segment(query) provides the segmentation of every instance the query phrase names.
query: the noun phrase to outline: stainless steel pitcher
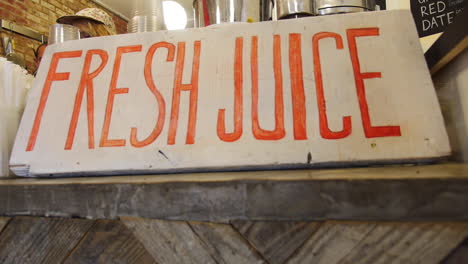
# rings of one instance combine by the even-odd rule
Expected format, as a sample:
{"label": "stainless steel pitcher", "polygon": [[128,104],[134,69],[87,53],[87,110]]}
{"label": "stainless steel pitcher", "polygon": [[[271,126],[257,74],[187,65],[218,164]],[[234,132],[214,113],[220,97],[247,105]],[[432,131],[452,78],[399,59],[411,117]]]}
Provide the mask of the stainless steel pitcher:
{"label": "stainless steel pitcher", "polygon": [[79,28],[76,27],[71,25],[63,24],[54,24],[49,26],[49,30],[48,45],[50,45],[58,43],[63,43],[64,41],[75,40],[80,39],[80,32]]}
{"label": "stainless steel pitcher", "polygon": [[148,32],[153,32],[167,29],[164,22],[164,14],[163,9],[162,0],[133,0],[132,3],[132,13],[133,17],[129,21],[127,25],[127,33]]}
{"label": "stainless steel pitcher", "polygon": [[316,15],[326,15],[344,13],[351,13],[356,12],[371,11],[375,10],[375,0],[315,0],[315,11]]}
{"label": "stainless steel pitcher", "polygon": [[307,16],[314,16],[314,6],[313,8],[314,0],[275,0],[276,11],[278,19],[282,19],[294,17]]}
{"label": "stainless steel pitcher", "polygon": [[272,5],[271,0],[194,0],[193,5],[195,13],[195,25],[198,27],[202,27],[217,24],[239,22],[257,22],[271,19],[271,11]]}
{"label": "stainless steel pitcher", "polygon": [[261,10],[261,21],[268,21],[273,19],[273,13],[274,1],[272,0],[262,0],[261,2],[260,0]]}

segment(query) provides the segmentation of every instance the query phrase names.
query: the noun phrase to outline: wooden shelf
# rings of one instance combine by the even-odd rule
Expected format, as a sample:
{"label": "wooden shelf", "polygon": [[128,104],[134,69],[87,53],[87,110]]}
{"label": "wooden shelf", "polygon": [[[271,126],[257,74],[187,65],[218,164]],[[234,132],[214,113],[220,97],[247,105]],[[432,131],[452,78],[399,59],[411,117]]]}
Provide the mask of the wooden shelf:
{"label": "wooden shelf", "polygon": [[468,164],[446,164],[415,166],[393,166],[369,168],[243,172],[185,174],[138,176],[52,179],[9,179],[0,181],[0,216],[15,216],[20,215],[76,217],[94,219],[114,219],[124,216],[131,216],[171,220],[225,222],[236,220],[297,221],[334,220],[357,220],[410,221],[414,220],[435,221],[462,221],[468,219]]}

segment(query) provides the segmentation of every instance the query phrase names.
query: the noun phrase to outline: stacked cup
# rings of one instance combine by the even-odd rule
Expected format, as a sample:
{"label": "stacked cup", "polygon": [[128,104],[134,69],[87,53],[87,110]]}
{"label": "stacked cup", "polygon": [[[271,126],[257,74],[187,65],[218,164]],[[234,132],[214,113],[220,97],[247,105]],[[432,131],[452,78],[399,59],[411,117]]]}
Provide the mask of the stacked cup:
{"label": "stacked cup", "polygon": [[271,0],[194,0],[193,5],[195,13],[195,23],[197,27],[203,27],[218,24],[242,22],[257,22],[270,19],[271,15],[270,10],[272,6]]}
{"label": "stacked cup", "polygon": [[132,4],[132,10],[133,16],[128,23],[127,28],[127,33],[148,32],[153,32],[166,29],[164,21],[163,8],[162,4],[162,0],[134,0]]}
{"label": "stacked cup", "polygon": [[313,6],[314,2],[313,0],[276,0],[276,11],[278,19],[284,19],[297,18],[309,16],[314,16],[314,10]]}
{"label": "stacked cup", "polygon": [[358,12],[371,11],[375,10],[375,0],[315,0],[315,9],[316,15],[326,15],[348,13],[353,13]]}
{"label": "stacked cup", "polygon": [[63,43],[64,41],[81,39],[80,38],[80,32],[79,28],[76,27],[71,25],[63,24],[54,24],[49,27],[49,30],[48,45],[50,45],[58,43]]}

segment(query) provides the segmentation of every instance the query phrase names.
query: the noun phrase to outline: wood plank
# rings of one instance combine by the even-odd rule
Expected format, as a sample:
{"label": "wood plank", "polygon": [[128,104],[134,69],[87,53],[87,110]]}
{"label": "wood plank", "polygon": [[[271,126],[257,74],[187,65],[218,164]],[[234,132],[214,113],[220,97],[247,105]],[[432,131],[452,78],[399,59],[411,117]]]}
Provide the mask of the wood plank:
{"label": "wood plank", "polygon": [[192,230],[190,226],[186,222],[172,221],[165,221],[136,218],[123,217],[122,221],[135,235],[143,244],[148,251],[159,264],[188,263],[192,263],[215,264],[216,262],[210,254],[203,242]]}
{"label": "wood plank", "polygon": [[414,263],[437,264],[468,235],[468,223],[343,223],[327,222],[304,246],[288,263],[330,263],[361,263],[365,264],[392,263],[410,264]]}
{"label": "wood plank", "polygon": [[339,263],[340,260],[352,251],[357,244],[375,227],[376,223],[372,222],[326,222],[320,226],[319,230],[303,245],[289,261],[284,263],[293,264],[309,263],[320,264],[330,264]]}
{"label": "wood plank", "polygon": [[66,259],[65,264],[71,264],[80,263],[84,264],[91,263],[101,263],[105,264],[109,263],[134,264],[155,264],[155,261],[133,234],[121,221],[98,220],[77,246],[70,256]]}
{"label": "wood plank", "polygon": [[250,246],[249,242],[242,237],[231,225],[227,224],[202,223],[200,222],[190,222],[189,224],[198,236],[205,244],[207,249],[216,262],[217,263],[266,263],[256,251]]}
{"label": "wood plank", "polygon": [[93,221],[89,220],[28,217],[15,217],[9,223],[0,236],[0,263],[19,263],[23,264],[32,263],[61,263],[69,253],[78,243],[92,225]]}
{"label": "wood plank", "polygon": [[232,224],[262,255],[270,264],[278,264],[283,263],[317,230],[320,224],[315,222],[310,223],[304,222],[268,222],[234,221]]}
{"label": "wood plank", "polygon": [[[468,177],[468,165],[445,165],[379,168],[364,168],[345,170],[330,170],[280,171],[258,172],[264,176],[256,178],[257,172],[240,173],[245,180],[208,181],[209,175],[199,174],[206,179],[198,182],[182,181],[171,182],[168,175],[165,180],[144,182],[111,184],[80,182],[61,184],[42,184],[22,182],[22,184],[0,185],[0,215],[26,215],[72,217],[76,216],[89,219],[115,219],[121,216],[130,216],[168,220],[202,221],[228,223],[235,220],[270,221],[287,221],[358,220],[411,221],[415,220],[440,221],[468,220]],[[396,178],[421,174],[426,175],[439,175],[441,178]],[[268,175],[280,175],[281,180],[268,179]],[[378,179],[378,173],[382,173],[382,180]],[[289,173],[294,176],[288,180]],[[392,174],[394,178],[384,177]],[[267,180],[256,180],[263,177]]]}
{"label": "wood plank", "polygon": [[399,263],[403,264],[414,263],[437,264],[441,261],[462,241],[468,236],[468,223],[379,223],[353,250],[350,254],[345,257],[341,262],[344,263],[367,263],[371,264],[384,263]]}
{"label": "wood plank", "polygon": [[12,218],[6,217],[0,217],[0,233],[2,232],[4,228],[8,223],[11,219]]}
{"label": "wood plank", "polygon": [[464,163],[440,163],[442,164],[422,165],[417,165],[413,164],[371,167],[367,167],[332,169],[283,170],[232,172],[193,173],[175,174],[161,174],[134,176],[92,177],[61,178],[43,179],[17,178],[0,179],[0,186],[11,186],[24,185],[28,186],[71,185],[94,184],[98,185],[103,184],[147,184],[180,183],[191,182],[195,183],[243,181],[247,180],[256,181],[304,181],[309,180],[318,181],[341,180],[384,180],[407,179],[468,179],[468,164]]}
{"label": "wood plank", "polygon": [[460,245],[447,256],[447,258],[442,261],[441,264],[458,264],[467,262],[468,258],[468,238]]}
{"label": "wood plank", "polygon": [[[280,184],[265,182],[250,183],[246,186],[248,198],[246,212],[248,219],[277,220],[360,220],[364,221],[381,220],[399,220],[403,221],[418,220],[461,220],[468,217],[468,203],[464,202],[468,200],[468,182],[443,180],[434,181],[416,180],[395,180],[381,181],[375,180],[356,181],[324,181],[319,183],[307,181],[291,182]],[[466,211],[455,214],[449,213],[456,208],[462,208]]]}

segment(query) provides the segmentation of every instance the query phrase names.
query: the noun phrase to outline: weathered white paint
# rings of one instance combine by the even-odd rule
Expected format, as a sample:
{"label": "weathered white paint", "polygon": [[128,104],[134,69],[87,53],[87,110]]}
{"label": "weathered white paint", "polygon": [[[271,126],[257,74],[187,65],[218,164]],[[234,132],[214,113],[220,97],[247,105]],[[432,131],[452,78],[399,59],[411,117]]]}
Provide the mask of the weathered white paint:
{"label": "weathered white paint", "polygon": [[[350,165],[359,162],[371,164],[430,159],[449,155],[450,149],[439,106],[409,11],[385,11],[251,24],[237,24],[180,31],[132,34],[74,41],[48,47],[31,94],[15,144],[10,165],[18,175],[29,176],[137,173],[231,169],[302,167],[330,164]],[[252,126],[252,97],[251,64],[252,36],[258,36],[259,121],[261,128],[272,131],[275,127],[275,87],[273,49],[274,35],[280,35],[285,135],[280,140],[259,140],[254,137]],[[72,149],[65,150],[74,105],[86,53],[91,49],[101,49],[109,53],[109,60],[103,70],[94,80],[94,149],[89,149],[85,92]],[[187,42],[182,84],[191,83],[195,41],[200,42],[200,58],[196,125],[193,144],[186,144],[190,92],[182,90],[175,145],[168,144],[168,139],[173,100],[174,73],[181,42]],[[398,126],[402,136],[384,136],[369,138],[365,137],[347,34],[348,29],[373,28],[379,32],[378,36],[356,37],[356,43],[361,72],[381,72],[381,78],[364,79],[364,86],[372,126]],[[289,47],[291,33],[301,34],[303,77],[305,96],[307,140],[294,140]],[[340,139],[325,139],[321,136],[314,69],[313,37],[322,32],[333,32],[342,37],[343,48],[339,50],[333,37],[319,40],[320,57],[329,128],[335,132],[343,129],[343,116],[350,116],[352,128],[350,135]],[[158,105],[144,78],[145,56],[152,45],[163,41],[174,44],[174,61],[167,61],[167,48],[158,49],[154,55],[152,74],[155,83],[165,101],[164,125],[161,133],[154,142],[143,148],[133,147],[130,143],[131,127],[137,128],[137,140],[143,140],[153,131],[158,117]],[[219,109],[226,109],[226,133],[234,132],[234,56],[237,37],[243,37],[243,81],[243,134],[236,142],[224,142],[217,135]],[[123,53],[116,88],[128,88],[128,94],[116,94],[108,138],[125,140],[123,147],[100,147],[106,108],[117,47],[141,45],[141,52]],[[38,108],[53,54],[66,51],[84,51],[80,57],[63,59],[58,62],[57,72],[70,72],[69,80],[53,81],[32,151],[26,151]],[[96,70],[100,63],[99,56],[94,56],[90,71]]]}

